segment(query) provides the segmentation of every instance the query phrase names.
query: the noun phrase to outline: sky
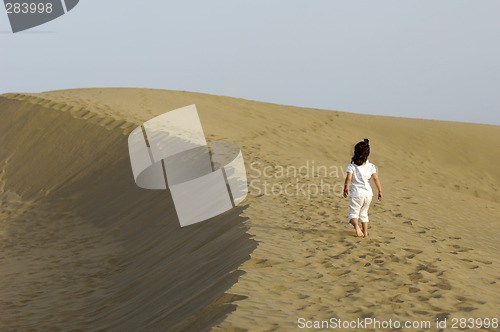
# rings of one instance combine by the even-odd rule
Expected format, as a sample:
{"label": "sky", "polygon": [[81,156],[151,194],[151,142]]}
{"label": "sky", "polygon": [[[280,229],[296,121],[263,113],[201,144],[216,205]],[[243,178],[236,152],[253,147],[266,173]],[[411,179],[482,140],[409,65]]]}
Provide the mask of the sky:
{"label": "sky", "polygon": [[4,8],[0,8],[0,92],[38,92],[63,89],[95,87],[134,87],[192,91],[290,105],[369,114],[482,123],[500,125],[500,2],[496,0],[448,0],[364,1],[228,0],[194,1],[81,0],[75,8],[60,18],[26,31],[13,34]]}

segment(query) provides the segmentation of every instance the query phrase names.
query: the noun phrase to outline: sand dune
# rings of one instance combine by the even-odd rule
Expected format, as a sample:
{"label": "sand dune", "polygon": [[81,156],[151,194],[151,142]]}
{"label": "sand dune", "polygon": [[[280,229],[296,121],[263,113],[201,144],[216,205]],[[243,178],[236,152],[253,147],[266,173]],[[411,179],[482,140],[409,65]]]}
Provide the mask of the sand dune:
{"label": "sand dune", "polygon": [[[334,111],[300,108],[197,93],[140,89],[80,89],[31,94],[5,94],[0,97],[0,280],[0,327],[10,329],[149,330],[282,331],[297,328],[298,319],[325,320],[333,317],[348,320],[365,317],[403,321],[495,317],[500,310],[499,182],[500,127],[485,125],[352,114]],[[135,186],[129,164],[126,136],[135,126],[161,113],[196,103],[207,139],[235,142],[243,149],[251,191],[240,207],[207,222],[179,229],[169,192],[143,190]],[[355,142],[370,137],[372,149],[370,160],[378,166],[385,197],[383,202],[372,203],[370,237],[358,240],[346,220],[348,201],[334,192],[307,196],[301,190],[287,195],[277,190],[289,184],[315,187],[340,184]],[[317,176],[281,176],[279,169],[318,169]],[[321,166],[340,174],[321,174]],[[264,183],[276,191],[263,194]]]}

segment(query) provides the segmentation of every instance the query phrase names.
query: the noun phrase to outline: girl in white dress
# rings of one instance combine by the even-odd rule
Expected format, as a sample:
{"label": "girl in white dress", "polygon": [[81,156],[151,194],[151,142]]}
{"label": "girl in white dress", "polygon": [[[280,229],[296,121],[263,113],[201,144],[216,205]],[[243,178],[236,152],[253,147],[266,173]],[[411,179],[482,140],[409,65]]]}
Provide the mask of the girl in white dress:
{"label": "girl in white dress", "polygon": [[[375,165],[368,161],[368,157],[370,153],[369,139],[364,139],[364,141],[360,142],[355,145],[354,154],[351,161],[347,168],[347,175],[345,180],[344,193],[344,197],[348,197],[348,186],[351,184],[350,200],[348,218],[349,222],[353,225],[356,232],[356,236],[365,238],[368,234],[368,210],[373,196],[373,192],[370,183],[370,179],[373,179],[378,191],[378,200],[381,201],[383,199],[382,190]],[[357,221],[361,221],[362,229],[361,229]]]}

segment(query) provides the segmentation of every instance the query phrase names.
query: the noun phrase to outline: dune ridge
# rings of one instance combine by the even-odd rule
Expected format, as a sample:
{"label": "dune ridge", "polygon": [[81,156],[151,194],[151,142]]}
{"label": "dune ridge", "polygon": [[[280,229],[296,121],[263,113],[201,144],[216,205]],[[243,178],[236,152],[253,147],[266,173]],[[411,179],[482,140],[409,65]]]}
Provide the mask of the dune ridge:
{"label": "dune ridge", "polygon": [[15,94],[0,97],[0,109],[2,114],[0,155],[2,174],[0,250],[2,260],[0,295],[0,327],[7,329],[66,330],[75,328],[85,330],[138,330],[185,329],[206,330],[234,308],[233,302],[238,296],[224,292],[242,273],[236,269],[256,245],[245,232],[244,218],[239,216],[244,206],[206,222],[193,229],[180,229],[169,192],[142,190],[136,186],[131,176],[126,134],[138,124],[106,114],[37,97]]}
{"label": "dune ridge", "polygon": [[[0,96],[0,112],[9,116],[0,125],[0,188],[4,189],[2,224],[4,241],[26,233],[31,228],[18,226],[18,220],[59,220],[51,227],[40,221],[37,229],[50,234],[69,217],[77,228],[62,228],[60,246],[68,246],[64,233],[87,238],[80,251],[105,263],[91,267],[100,278],[73,275],[74,280],[93,280],[101,288],[86,294],[86,285],[75,284],[73,292],[81,297],[73,312],[81,326],[154,330],[160,326],[178,330],[202,328],[218,331],[291,330],[297,327],[298,319],[323,320],[334,317],[346,320],[368,317],[379,319],[424,320],[495,317],[499,310],[500,255],[499,234],[500,171],[496,165],[499,161],[500,126],[363,115],[279,105],[189,92],[142,89],[79,89],[30,94],[11,94]],[[124,135],[138,124],[163,112],[196,103],[205,133],[209,140],[232,141],[241,147],[252,187],[241,208],[201,226],[201,230],[169,233],[176,221],[170,205],[159,207],[167,199],[159,193],[138,190],[131,179]],[[384,190],[385,201],[372,203],[370,237],[358,240],[346,220],[348,201],[334,193],[305,196],[300,192],[289,194],[262,194],[260,184],[267,180],[269,186],[337,184],[341,183],[355,142],[369,137],[372,149],[370,160],[377,165]],[[171,288],[161,280],[177,281],[169,270],[195,246],[212,248],[210,258],[195,252],[188,261],[193,264],[215,260],[225,268],[215,275],[220,281],[192,278],[203,300],[188,296],[183,306],[175,302],[186,292],[176,293],[176,300],[167,299]],[[24,321],[22,312],[38,313],[31,324],[48,312],[29,304],[46,303],[21,298],[1,306],[12,327]],[[276,176],[277,166],[297,168],[312,164],[340,169],[339,174],[302,177]],[[84,258],[75,253],[54,259],[53,278],[67,273],[58,261],[70,263]],[[23,243],[24,257],[42,257],[26,249],[40,239]],[[54,316],[46,325],[65,326],[70,323]],[[1,247],[4,261],[8,261],[15,247]],[[69,304],[74,297],[61,296],[58,302]],[[89,303],[97,303],[104,298],[102,306],[89,309]],[[19,274],[7,275],[14,286]],[[187,262],[180,270],[191,274]],[[25,284],[35,286],[37,281],[27,280]],[[38,142],[43,151],[39,152],[33,142]],[[134,309],[147,302],[147,309]],[[43,272],[34,267],[35,276]]]}

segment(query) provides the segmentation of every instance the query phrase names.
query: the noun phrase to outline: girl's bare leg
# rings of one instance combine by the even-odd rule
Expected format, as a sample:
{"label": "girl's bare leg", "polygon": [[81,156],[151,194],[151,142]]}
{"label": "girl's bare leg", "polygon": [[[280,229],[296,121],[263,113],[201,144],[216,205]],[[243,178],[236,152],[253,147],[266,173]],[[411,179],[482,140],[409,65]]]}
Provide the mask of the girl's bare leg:
{"label": "girl's bare leg", "polygon": [[368,236],[368,222],[361,222],[362,226],[362,231],[365,237]]}
{"label": "girl's bare leg", "polygon": [[351,224],[353,225],[356,232],[356,236],[359,237],[364,237],[364,235],[360,228],[358,224],[358,218],[352,218],[350,221]]}

